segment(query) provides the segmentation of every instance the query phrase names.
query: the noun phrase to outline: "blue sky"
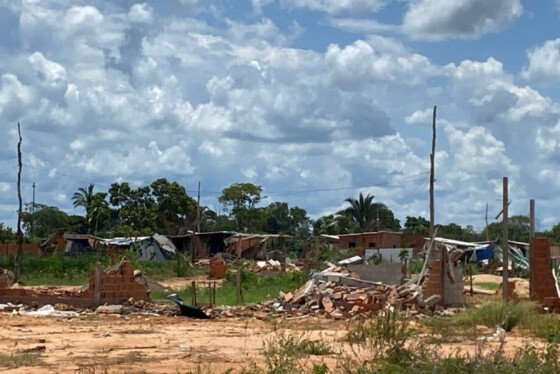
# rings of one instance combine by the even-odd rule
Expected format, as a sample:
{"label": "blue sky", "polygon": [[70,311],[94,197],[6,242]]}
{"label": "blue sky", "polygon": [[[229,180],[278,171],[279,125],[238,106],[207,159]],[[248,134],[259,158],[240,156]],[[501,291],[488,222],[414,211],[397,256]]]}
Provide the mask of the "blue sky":
{"label": "blue sky", "polygon": [[339,210],[346,197],[369,192],[388,205],[403,222],[407,215],[428,215],[428,184],[431,108],[438,104],[438,139],[436,161],[436,221],[483,227],[486,202],[492,212],[499,212],[502,176],[510,176],[511,214],[527,214],[529,198],[537,199],[538,229],[546,229],[559,222],[560,158],[560,67],[559,2],[554,0],[248,0],[232,1],[206,0],[124,1],[0,0],[0,152],[0,221],[14,226],[16,217],[16,122],[21,121],[24,138],[24,201],[31,201],[31,183],[37,182],[37,201],[75,213],[70,200],[74,190],[91,182],[104,191],[113,181],[127,181],[139,186],[161,177],[179,181],[192,191],[201,180],[204,204],[216,208],[219,191],[233,182],[250,182],[262,185],[267,196],[265,204],[279,199],[304,208],[314,217]]}

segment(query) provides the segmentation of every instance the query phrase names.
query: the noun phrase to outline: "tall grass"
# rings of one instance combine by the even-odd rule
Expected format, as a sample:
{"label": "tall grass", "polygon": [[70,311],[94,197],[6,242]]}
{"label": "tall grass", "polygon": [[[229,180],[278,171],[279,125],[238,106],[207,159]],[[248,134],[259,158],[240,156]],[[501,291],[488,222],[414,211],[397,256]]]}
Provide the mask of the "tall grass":
{"label": "tall grass", "polygon": [[[261,275],[247,271],[243,271],[242,278],[242,288],[243,300],[245,304],[249,304],[276,299],[281,291],[294,291],[303,285],[307,279],[301,272],[297,272],[285,273],[283,272]],[[221,306],[230,305],[239,305],[236,294],[236,277],[234,272],[229,271],[221,286],[216,288],[216,304]],[[197,288],[197,301],[202,302],[209,302],[210,296],[208,288],[203,287]],[[190,303],[191,297],[191,288],[190,286],[176,293],[186,302]],[[154,291],[150,294],[153,300],[163,300],[167,298],[167,293]]]}
{"label": "tall grass", "polygon": [[[24,255],[22,259],[21,280],[25,285],[44,285],[48,286],[69,285],[78,285],[87,283],[92,270],[98,261],[106,268],[110,262],[109,256],[102,254],[82,254],[78,256],[70,256],[55,254],[46,256],[38,256]],[[204,274],[208,267],[193,267],[183,257],[164,262],[146,261],[140,261],[135,258],[132,262],[134,268],[141,270],[143,274],[155,280],[161,280],[179,276],[185,277]],[[0,256],[0,268],[13,269],[14,263],[14,256]]]}

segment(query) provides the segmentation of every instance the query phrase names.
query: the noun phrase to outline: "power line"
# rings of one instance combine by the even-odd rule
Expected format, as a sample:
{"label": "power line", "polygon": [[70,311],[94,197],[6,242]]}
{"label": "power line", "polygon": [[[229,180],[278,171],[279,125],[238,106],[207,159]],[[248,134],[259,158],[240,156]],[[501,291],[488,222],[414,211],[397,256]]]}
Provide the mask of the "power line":
{"label": "power line", "polygon": [[280,196],[300,194],[319,192],[332,192],[339,191],[360,189],[365,188],[369,188],[385,186],[393,186],[405,182],[409,182],[414,181],[419,178],[422,174],[426,174],[428,171],[424,171],[415,175],[404,178],[398,181],[389,182],[385,182],[364,186],[356,186],[333,188],[318,189],[302,190],[291,191],[279,192],[275,192],[267,193],[267,196]]}
{"label": "power line", "polygon": [[[331,188],[325,188],[302,190],[274,191],[269,193],[265,193],[267,197],[285,196],[325,192],[333,192],[351,190],[357,190],[367,188],[394,186],[404,183],[417,181],[419,177],[428,173],[428,171],[422,171],[420,173],[403,178],[396,181],[389,181],[368,185]],[[102,186],[110,187],[112,183],[77,176],[72,174],[60,172],[55,170],[50,170],[46,167],[42,167],[34,166],[26,162],[25,161],[24,166],[37,170],[45,170],[53,174],[77,180],[86,183],[91,183]],[[223,191],[215,191],[203,190],[200,192],[209,195],[220,195]],[[185,189],[186,192],[197,193],[198,190]],[[417,194],[416,190],[413,194]]]}

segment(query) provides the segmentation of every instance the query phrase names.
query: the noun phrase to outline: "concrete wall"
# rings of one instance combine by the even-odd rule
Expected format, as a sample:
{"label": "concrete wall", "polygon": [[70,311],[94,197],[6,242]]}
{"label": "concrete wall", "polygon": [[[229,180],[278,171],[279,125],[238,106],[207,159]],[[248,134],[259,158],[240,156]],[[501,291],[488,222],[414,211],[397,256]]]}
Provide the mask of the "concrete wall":
{"label": "concrete wall", "polygon": [[403,270],[403,265],[399,263],[384,263],[377,265],[366,265],[362,264],[358,265],[347,265],[348,269],[359,274],[361,280],[376,282],[380,282],[387,285],[401,285],[404,277]]}

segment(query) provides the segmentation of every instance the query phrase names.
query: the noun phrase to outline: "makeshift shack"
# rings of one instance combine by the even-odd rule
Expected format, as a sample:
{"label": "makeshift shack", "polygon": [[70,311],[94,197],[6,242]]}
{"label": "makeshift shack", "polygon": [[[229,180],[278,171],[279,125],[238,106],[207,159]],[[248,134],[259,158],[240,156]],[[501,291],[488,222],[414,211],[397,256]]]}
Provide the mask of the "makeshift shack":
{"label": "makeshift shack", "polygon": [[108,248],[119,248],[121,252],[123,252],[132,247],[142,261],[166,261],[176,254],[177,251],[175,246],[170,239],[157,233],[151,236],[129,238],[119,237],[111,239],[103,239],[102,244]]}

